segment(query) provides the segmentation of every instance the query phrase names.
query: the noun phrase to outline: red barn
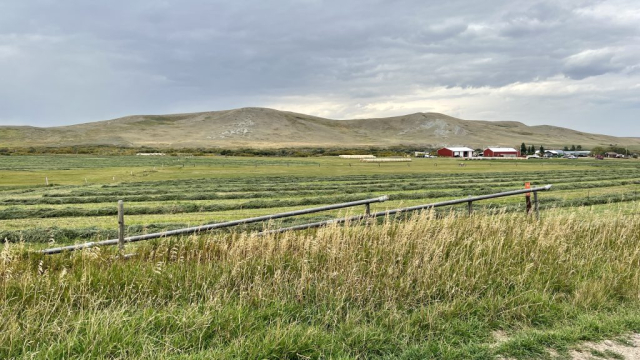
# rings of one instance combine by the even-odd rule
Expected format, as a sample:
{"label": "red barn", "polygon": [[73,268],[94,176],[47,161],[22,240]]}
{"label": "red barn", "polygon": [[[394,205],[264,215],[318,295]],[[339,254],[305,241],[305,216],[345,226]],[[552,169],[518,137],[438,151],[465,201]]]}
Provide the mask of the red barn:
{"label": "red barn", "polygon": [[437,151],[438,157],[448,157],[465,158],[469,158],[473,157],[474,150],[466,147],[446,147]]}
{"label": "red barn", "polygon": [[513,148],[488,148],[484,150],[484,157],[519,157],[521,153],[517,150]]}

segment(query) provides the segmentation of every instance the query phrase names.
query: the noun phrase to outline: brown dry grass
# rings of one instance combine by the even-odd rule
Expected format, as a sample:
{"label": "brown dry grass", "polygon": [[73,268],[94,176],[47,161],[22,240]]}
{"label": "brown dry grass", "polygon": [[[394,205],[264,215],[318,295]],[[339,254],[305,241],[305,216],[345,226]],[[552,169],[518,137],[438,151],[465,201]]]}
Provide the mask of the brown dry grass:
{"label": "brown dry grass", "polygon": [[[384,357],[427,358],[490,358],[494,356],[525,357],[543,353],[548,346],[601,338],[625,331],[640,331],[640,249],[640,217],[609,218],[568,216],[547,217],[540,223],[516,214],[436,218],[434,213],[422,213],[405,222],[387,221],[377,225],[352,224],[343,228],[335,226],[314,231],[260,237],[253,234],[216,234],[159,240],[128,249],[137,255],[129,261],[117,260],[113,250],[101,249],[44,258],[26,251],[24,244],[6,245],[0,256],[0,316],[0,357],[44,357],[241,358],[355,358]],[[550,329],[565,327],[555,335],[523,340],[510,340],[491,347],[495,330]],[[598,314],[597,331],[592,327],[593,314]]]}

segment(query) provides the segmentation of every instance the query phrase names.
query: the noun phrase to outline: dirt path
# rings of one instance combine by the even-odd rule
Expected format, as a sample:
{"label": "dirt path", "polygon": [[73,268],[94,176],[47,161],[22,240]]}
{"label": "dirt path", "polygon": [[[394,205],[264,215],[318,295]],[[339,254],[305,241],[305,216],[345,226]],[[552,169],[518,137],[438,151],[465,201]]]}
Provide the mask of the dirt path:
{"label": "dirt path", "polygon": [[585,343],[579,347],[580,351],[574,350],[570,351],[570,358],[573,360],[611,359],[620,359],[620,355],[629,360],[640,359],[640,334],[635,334],[627,339],[629,343],[623,344],[616,341],[607,340],[599,343]]}
{"label": "dirt path", "polygon": [[[564,360],[568,359],[573,360],[594,360],[613,359],[640,360],[640,334],[634,334],[624,338],[623,341],[606,340],[601,342],[587,342],[577,346],[573,350],[569,351],[568,358],[566,354],[560,354],[551,348],[547,351],[551,359],[558,360]],[[493,335],[496,342],[494,347],[509,340],[508,335],[501,331],[496,331]],[[497,357],[501,360],[515,360],[511,358]]]}

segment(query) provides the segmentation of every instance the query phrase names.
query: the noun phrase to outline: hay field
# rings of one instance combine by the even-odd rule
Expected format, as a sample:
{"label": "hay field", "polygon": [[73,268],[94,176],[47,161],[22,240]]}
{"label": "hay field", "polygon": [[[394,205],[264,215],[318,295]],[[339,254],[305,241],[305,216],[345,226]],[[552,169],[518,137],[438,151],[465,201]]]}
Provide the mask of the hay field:
{"label": "hay field", "polygon": [[[594,205],[600,209],[625,205],[636,198],[640,177],[640,162],[632,160],[610,161],[581,160],[468,162],[465,167],[459,167],[459,161],[447,159],[415,159],[410,163],[361,164],[358,159],[316,158],[134,157],[60,156],[12,156],[3,158],[0,166],[0,238],[14,242],[61,243],[102,239],[115,236],[117,199],[124,200],[128,235],[172,228],[197,225],[347,201],[389,195],[390,201],[372,206],[374,211],[523,188],[524,181],[539,185],[554,184],[554,190],[541,196],[541,209],[572,209],[577,206]],[[523,212],[523,199],[500,199],[476,205],[480,212],[483,207]],[[334,211],[309,217],[303,221],[331,218],[345,212]]]}
{"label": "hay field", "polygon": [[[549,348],[564,356],[581,341],[608,339],[624,341],[624,334],[640,331],[640,205],[636,202],[640,162],[629,160],[615,161],[477,162],[460,169],[456,160],[417,159],[410,163],[367,164],[343,159],[204,158],[172,159],[50,157],[10,157],[0,164],[0,227],[5,241],[0,254],[0,358],[150,358],[193,359],[216,358],[365,358],[440,359],[549,358]],[[56,244],[102,239],[115,234],[115,200],[125,199],[130,233],[238,218],[388,194],[391,201],[371,207],[377,210],[520,188],[525,180],[537,185],[554,184],[554,191],[541,193],[542,221],[525,216],[522,196],[477,204],[471,218],[461,207],[360,224],[257,237],[252,228],[157,240],[126,247],[135,256],[128,260],[118,259],[116,249],[105,248],[45,257],[32,250]],[[347,212],[331,212],[300,219],[306,221],[343,215]],[[46,175],[51,185],[41,184]]]}

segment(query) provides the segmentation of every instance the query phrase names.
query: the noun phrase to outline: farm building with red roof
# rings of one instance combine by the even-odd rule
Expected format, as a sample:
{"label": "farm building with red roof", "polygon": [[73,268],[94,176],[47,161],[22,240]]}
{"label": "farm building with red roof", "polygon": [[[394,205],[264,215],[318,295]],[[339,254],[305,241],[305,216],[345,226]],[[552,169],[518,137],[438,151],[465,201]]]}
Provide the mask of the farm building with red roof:
{"label": "farm building with red roof", "polygon": [[505,148],[492,147],[485,149],[483,153],[484,157],[519,157],[521,153],[517,150],[513,148]]}
{"label": "farm building with red roof", "polygon": [[445,147],[437,151],[438,157],[445,157],[466,158],[472,158],[474,153],[473,149],[466,147]]}

